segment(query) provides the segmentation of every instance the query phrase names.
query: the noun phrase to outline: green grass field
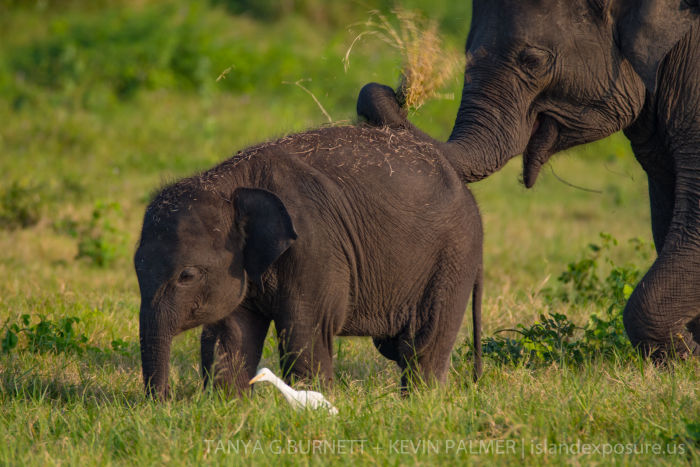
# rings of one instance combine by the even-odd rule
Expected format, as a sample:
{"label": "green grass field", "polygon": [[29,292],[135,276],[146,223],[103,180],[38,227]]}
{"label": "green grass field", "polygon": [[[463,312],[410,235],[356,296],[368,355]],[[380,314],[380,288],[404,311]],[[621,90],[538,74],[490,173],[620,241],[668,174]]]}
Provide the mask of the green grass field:
{"label": "green grass field", "polygon": [[[396,84],[401,60],[396,51],[369,38],[356,45],[347,74],[341,60],[357,32],[345,26],[366,19],[369,6],[387,8],[384,1],[329,7],[323,1],[283,2],[287,11],[253,9],[253,15],[231,14],[255,2],[214,1],[193,7],[184,1],[17,2],[0,0],[0,316],[0,465],[255,463],[412,465],[443,462],[477,464],[628,464],[683,465],[700,463],[700,364],[695,360],[658,368],[632,354],[619,328],[619,308],[634,281],[653,261],[645,177],[621,134],[555,157],[532,191],[520,184],[521,158],[516,158],[500,172],[473,187],[485,224],[484,334],[487,340],[484,377],[477,385],[471,384],[470,327],[466,319],[454,353],[448,384],[400,398],[398,370],[375,351],[368,338],[336,339],[335,388],[326,394],[341,411],[337,418],[314,412],[293,412],[279,394],[263,385],[248,399],[231,400],[200,389],[198,331],[186,332],[174,341],[171,371],[174,400],[155,404],[143,395],[138,340],[139,293],[131,260],[148,196],[164,182],[205,169],[250,144],[328,123],[314,99],[292,83],[302,79],[335,121],[354,121],[355,96],[366,81]],[[422,128],[440,139],[449,136],[462,87],[457,76],[450,91],[457,99],[432,101],[410,118]],[[415,0],[408,7],[431,8],[453,46],[461,47],[469,25],[469,8]],[[276,345],[270,333],[261,364],[278,371]],[[555,315],[576,328],[563,331],[550,323],[538,338],[536,325]],[[574,189],[559,179],[591,190]],[[618,241],[600,237],[602,231]]]}

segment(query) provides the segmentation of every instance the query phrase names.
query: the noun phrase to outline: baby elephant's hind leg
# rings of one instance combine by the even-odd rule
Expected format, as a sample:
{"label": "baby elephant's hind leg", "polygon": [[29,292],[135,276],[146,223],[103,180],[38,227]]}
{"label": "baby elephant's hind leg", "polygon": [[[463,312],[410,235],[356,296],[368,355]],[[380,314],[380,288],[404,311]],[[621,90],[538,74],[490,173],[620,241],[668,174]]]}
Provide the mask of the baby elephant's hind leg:
{"label": "baby elephant's hind leg", "polygon": [[421,373],[420,368],[431,366],[418,363],[422,360],[417,351],[414,339],[408,337],[404,338],[398,337],[393,338],[373,338],[373,343],[382,356],[397,363],[401,371],[401,392],[403,396],[407,395],[409,390],[409,386],[413,386],[421,381],[424,381],[424,377]]}
{"label": "baby elephant's hind leg", "polygon": [[395,362],[399,362],[400,355],[398,347],[398,341],[394,338],[373,338],[373,343],[382,356],[386,358]]}
{"label": "baby elephant's hind leg", "polygon": [[333,378],[332,347],[332,334],[323,330],[321,326],[306,325],[276,320],[275,325],[278,329],[278,342],[280,358],[280,364],[284,379],[291,383],[295,380],[303,380],[310,383],[317,377],[322,386],[331,386]]}
{"label": "baby elephant's hind leg", "polygon": [[463,286],[456,293],[449,289],[432,290],[424,304],[422,312],[430,317],[418,331],[412,339],[404,339],[400,348],[401,357],[398,362],[402,370],[402,392],[404,393],[417,384],[424,385],[441,384],[445,382],[450,363],[451,353],[461,325],[471,290],[470,286]]}

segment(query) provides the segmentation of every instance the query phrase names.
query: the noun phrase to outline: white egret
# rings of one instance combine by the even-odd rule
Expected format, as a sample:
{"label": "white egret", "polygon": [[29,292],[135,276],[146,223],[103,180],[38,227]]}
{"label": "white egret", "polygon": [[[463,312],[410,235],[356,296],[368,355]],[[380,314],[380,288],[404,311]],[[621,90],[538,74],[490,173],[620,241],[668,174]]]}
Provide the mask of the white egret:
{"label": "white egret", "polygon": [[251,385],[260,381],[264,381],[272,383],[282,394],[289,403],[297,410],[307,407],[314,409],[326,408],[330,414],[335,415],[339,412],[321,393],[314,391],[297,391],[290,387],[281,379],[275,375],[272,371],[267,368],[261,368],[256,374],[256,376],[249,381]]}

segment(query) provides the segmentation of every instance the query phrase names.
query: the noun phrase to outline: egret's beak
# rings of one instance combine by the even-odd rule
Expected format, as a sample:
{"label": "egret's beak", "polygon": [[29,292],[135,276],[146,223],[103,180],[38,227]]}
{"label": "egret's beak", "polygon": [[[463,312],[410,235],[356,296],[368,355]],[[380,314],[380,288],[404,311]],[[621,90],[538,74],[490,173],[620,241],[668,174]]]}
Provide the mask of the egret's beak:
{"label": "egret's beak", "polygon": [[251,385],[253,384],[262,378],[264,374],[262,373],[257,375],[249,381],[249,385]]}

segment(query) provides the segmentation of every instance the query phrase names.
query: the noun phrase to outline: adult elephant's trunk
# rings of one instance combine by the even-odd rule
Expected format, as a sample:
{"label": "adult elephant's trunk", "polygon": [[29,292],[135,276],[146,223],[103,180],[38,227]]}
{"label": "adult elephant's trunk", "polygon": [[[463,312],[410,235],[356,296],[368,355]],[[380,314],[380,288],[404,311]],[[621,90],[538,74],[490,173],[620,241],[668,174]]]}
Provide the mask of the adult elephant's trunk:
{"label": "adult elephant's trunk", "polygon": [[151,397],[163,400],[169,396],[169,386],[168,381],[170,350],[173,334],[157,324],[152,311],[142,309],[140,315],[140,342],[143,378],[146,393]]}
{"label": "adult elephant's trunk", "polygon": [[455,124],[448,142],[436,141],[410,123],[395,93],[390,87],[371,82],[363,88],[358,96],[357,113],[374,125],[409,129],[437,146],[461,178],[468,183],[483,179],[502,168],[511,158],[525,151],[525,182],[528,187],[532,185],[539,169],[553,152],[557,134],[556,124],[551,118],[535,113],[531,109],[536,90],[532,89],[505,63],[499,62],[491,56],[486,55],[467,65],[461,102]]}
{"label": "adult elephant's trunk", "polygon": [[698,210],[700,195],[694,185],[693,171],[679,169],[678,174],[673,219],[662,248],[656,261],[635,289],[624,310],[624,324],[631,342],[646,354],[662,360],[669,354],[677,356],[700,355],[700,309],[698,305],[700,301],[700,222]]}
{"label": "adult elephant's trunk", "polygon": [[467,67],[461,102],[454,127],[448,142],[443,145],[443,153],[464,180],[471,182],[480,180],[499,170],[512,158],[525,150],[530,138],[537,130],[536,117],[529,115],[528,108],[532,98],[523,83],[516,78],[516,74],[494,70],[487,57]]}
{"label": "adult elephant's trunk", "polygon": [[485,56],[467,66],[459,111],[450,137],[447,142],[437,141],[414,126],[406,118],[406,113],[391,87],[369,82],[358,95],[357,113],[374,125],[408,129],[429,141],[439,148],[444,156],[462,179],[467,182],[479,181],[499,170],[513,157],[524,152],[524,182],[529,188],[533,185],[540,168],[555,151],[559,128],[554,119],[544,114],[539,114],[531,109],[536,92],[505,63],[496,61],[491,56]]}

